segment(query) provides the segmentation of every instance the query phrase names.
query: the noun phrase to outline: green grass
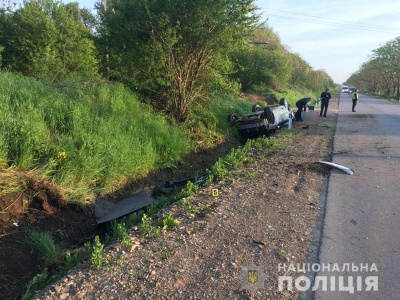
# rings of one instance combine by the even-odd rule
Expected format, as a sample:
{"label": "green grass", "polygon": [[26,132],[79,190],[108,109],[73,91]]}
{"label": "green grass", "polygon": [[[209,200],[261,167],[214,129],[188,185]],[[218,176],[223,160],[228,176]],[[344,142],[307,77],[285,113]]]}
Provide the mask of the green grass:
{"label": "green grass", "polygon": [[[0,192],[20,190],[26,184],[21,180],[15,181],[14,171],[22,174],[33,169],[66,191],[69,198],[80,199],[117,188],[128,180],[140,177],[157,168],[176,168],[177,163],[183,156],[199,147],[211,147],[228,137],[237,136],[237,130],[228,124],[227,117],[232,112],[242,115],[251,111],[252,104],[242,99],[221,95],[213,95],[211,100],[193,105],[188,123],[178,124],[168,116],[154,111],[147,105],[140,102],[129,90],[118,84],[93,82],[85,83],[66,82],[56,87],[46,86],[39,82],[19,75],[0,72],[0,159],[0,168],[8,170],[0,180]],[[178,221],[169,214],[157,223],[152,218],[160,209],[177,201],[188,211],[196,212],[200,209],[192,200],[199,187],[189,182],[185,188],[175,195],[158,199],[158,204],[124,218],[122,223],[112,223],[112,236],[107,235],[102,242],[97,236],[83,248],[71,253],[56,245],[50,233],[27,232],[27,240],[44,264],[63,263],[59,270],[45,270],[33,278],[24,296],[27,300],[33,292],[55,281],[83,259],[88,259],[93,267],[100,268],[104,265],[105,247],[116,238],[129,248],[130,242],[128,230],[139,223],[139,231],[143,236],[159,237],[163,231],[179,225]],[[264,139],[251,140],[243,146],[232,150],[226,157],[222,158],[210,169],[208,184],[230,175],[230,171],[251,161],[249,153],[265,154],[274,149],[275,139]],[[170,249],[161,247],[158,252],[165,259],[170,255]]]}
{"label": "green grass", "polygon": [[147,236],[158,237],[160,236],[162,232],[161,231],[162,228],[158,226],[152,225],[152,218],[147,216],[145,213],[142,218],[142,222],[140,228],[140,232],[143,236]]}
{"label": "green grass", "polygon": [[[196,214],[200,208],[198,204],[194,203],[193,197],[200,187],[189,181],[185,187],[179,192],[174,195],[167,196],[163,196],[157,199],[159,204],[150,206],[146,211],[142,211],[135,213],[123,218],[121,222],[115,221],[111,222],[111,236],[107,235],[102,243],[99,236],[95,236],[94,240],[85,244],[85,249],[79,249],[72,254],[67,251],[65,255],[65,259],[64,263],[57,272],[50,272],[46,269],[41,273],[34,277],[28,285],[25,293],[22,299],[30,299],[37,289],[41,289],[57,280],[66,274],[68,270],[72,268],[85,259],[88,259],[94,268],[99,269],[105,264],[105,247],[109,245],[117,239],[128,249],[131,243],[128,232],[133,226],[139,225],[139,232],[144,236],[156,238],[160,237],[164,231],[180,225],[173,215],[168,214],[156,222],[152,218],[158,211],[175,202],[182,206],[185,211],[189,211]],[[225,157],[220,159],[218,164],[229,172],[241,166],[248,161],[248,156],[267,154],[274,150],[279,144],[277,139],[258,138],[260,139],[250,140],[243,146],[233,150]],[[34,244],[45,245],[39,248],[50,249],[50,251],[40,251],[46,253],[55,253],[55,255],[43,255],[43,257],[53,257],[59,259],[61,252],[48,233],[37,233],[40,237],[44,236],[44,242],[37,242]],[[209,198],[202,203],[206,206],[201,209],[206,212],[205,219],[212,218],[207,209],[216,202],[216,198]],[[164,246],[157,249],[158,255],[163,259],[167,259],[171,254],[171,250]],[[214,181],[220,178],[210,170],[210,184]],[[124,264],[125,262],[121,256],[117,263]],[[39,238],[31,238],[35,241],[39,241]],[[56,232],[61,236],[64,232]]]}
{"label": "green grass", "polygon": [[286,254],[281,250],[280,249],[276,249],[275,252],[279,257],[285,259],[286,258]]}
{"label": "green grass", "polygon": [[48,279],[49,275],[48,270],[46,267],[42,272],[36,275],[28,284],[26,290],[21,299],[23,300],[27,300],[31,299],[34,295],[35,292],[46,287],[49,284]]}
{"label": "green grass", "polygon": [[179,224],[179,222],[171,215],[167,215],[161,220],[160,225],[163,229],[166,229],[178,226]]}
{"label": "green grass", "polygon": [[235,127],[231,126],[227,120],[229,114],[234,113],[241,115],[249,113],[253,104],[243,99],[232,96],[218,94],[214,94],[211,99],[197,103],[198,104],[192,107],[188,121],[182,126],[194,140],[193,149],[200,145],[203,147],[213,147],[216,141],[223,141],[228,136],[235,137],[239,137],[238,133]]}
{"label": "green grass", "polygon": [[199,147],[205,148],[212,147],[229,137],[238,136],[236,129],[228,124],[227,117],[232,112],[242,115],[251,111],[252,104],[241,98],[219,94],[211,95],[212,99],[204,100],[191,107],[190,116],[185,124],[178,124],[169,116],[164,113],[156,112],[146,104],[139,101],[132,92],[119,84],[100,82],[83,83],[65,82],[55,87],[49,87],[38,81],[15,74],[0,72],[0,103],[2,107],[0,111],[0,168],[14,168],[22,172],[34,169],[46,178],[60,187],[66,194],[67,198],[80,199],[92,199],[100,192],[112,191],[128,181],[141,177],[158,168],[168,168],[172,170],[185,155]]}
{"label": "green grass", "polygon": [[157,249],[158,256],[159,255],[162,259],[166,259],[171,256],[171,251],[168,247],[164,246],[162,246]]}
{"label": "green grass", "polygon": [[[40,173],[44,179],[51,181],[61,188],[69,199],[94,199],[97,194],[116,190],[128,181],[142,177],[156,169],[165,168],[173,171],[186,154],[199,148],[208,148],[213,147],[231,137],[238,136],[237,130],[228,124],[227,117],[230,113],[245,114],[251,111],[252,103],[238,97],[216,94],[210,95],[211,99],[200,101],[191,107],[189,117],[186,123],[178,124],[169,116],[164,113],[156,112],[150,107],[137,99],[132,92],[120,84],[101,82],[78,83],[74,82],[64,82],[56,87],[47,86],[38,81],[15,74],[0,72],[0,167],[4,169],[13,168],[23,172],[33,170]],[[222,176],[243,159],[243,152],[238,150],[214,167],[215,175],[210,181]],[[0,188],[7,190],[6,183],[2,183]]]}
{"label": "green grass", "polygon": [[93,242],[89,242],[84,245],[86,245],[87,253],[89,254],[91,265],[95,267],[96,269],[100,269],[102,266],[104,262],[104,258],[105,252],[104,245],[100,240],[99,236],[96,235]]}
{"label": "green grass", "polygon": [[114,220],[109,224],[111,224],[112,238],[114,240],[119,240],[123,246],[127,247],[131,246],[131,241],[129,237],[128,230],[131,228],[128,228],[124,222],[119,223],[115,220]]}
{"label": "green grass", "polygon": [[26,243],[33,249],[35,253],[42,262],[46,265],[50,265],[55,264],[59,262],[61,256],[64,252],[62,248],[56,244],[53,238],[50,233],[46,232],[40,232],[29,228],[26,232]]}
{"label": "green grass", "polygon": [[0,164],[14,167],[24,171],[36,168],[66,190],[73,191],[71,196],[78,198],[104,190],[130,179],[141,176],[163,164],[176,160],[190,150],[189,136],[176,126],[170,126],[171,121],[161,115],[157,114],[149,107],[139,101],[129,90],[118,84],[100,83],[53,88],[46,86],[39,82],[22,76],[0,72],[0,103],[2,108],[0,112]]}
{"label": "green grass", "polygon": [[370,115],[364,114],[356,114],[354,115],[351,116],[355,118],[364,119],[370,117]]}
{"label": "green grass", "polygon": [[[295,110],[297,109],[295,103],[300,99],[308,97],[311,97],[311,101],[310,105],[315,105],[316,99],[320,97],[321,93],[325,90],[325,87],[321,87],[321,91],[315,92],[299,87],[281,92],[274,91],[264,87],[257,91],[259,94],[268,95],[272,98],[276,99],[278,104],[280,98],[285,98],[290,106]],[[330,91],[332,96],[338,92],[337,89],[332,89],[331,87]]]}
{"label": "green grass", "polygon": [[319,124],[318,127],[327,128],[331,128],[332,126],[328,124]]}

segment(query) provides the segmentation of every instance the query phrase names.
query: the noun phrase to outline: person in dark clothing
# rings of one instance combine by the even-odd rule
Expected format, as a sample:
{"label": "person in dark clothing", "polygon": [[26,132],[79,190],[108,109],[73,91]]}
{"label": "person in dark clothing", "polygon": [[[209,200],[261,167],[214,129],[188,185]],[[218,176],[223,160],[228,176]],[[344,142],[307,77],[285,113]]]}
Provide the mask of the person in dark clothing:
{"label": "person in dark clothing", "polygon": [[324,116],[325,118],[326,116],[327,110],[329,105],[329,101],[331,98],[331,94],[330,94],[328,89],[326,87],[326,89],[323,93],[322,92],[320,97],[321,99],[321,104],[320,117]]}
{"label": "person in dark clothing", "polygon": [[355,107],[357,104],[358,100],[358,96],[357,89],[355,89],[352,95],[352,112],[357,112],[355,111]]}
{"label": "person in dark clothing", "polygon": [[296,106],[298,109],[296,113],[295,112],[295,117],[296,121],[302,121],[302,117],[301,114],[303,110],[303,108],[305,112],[308,102],[312,99],[309,97],[307,98],[303,98],[299,100],[296,102]]}

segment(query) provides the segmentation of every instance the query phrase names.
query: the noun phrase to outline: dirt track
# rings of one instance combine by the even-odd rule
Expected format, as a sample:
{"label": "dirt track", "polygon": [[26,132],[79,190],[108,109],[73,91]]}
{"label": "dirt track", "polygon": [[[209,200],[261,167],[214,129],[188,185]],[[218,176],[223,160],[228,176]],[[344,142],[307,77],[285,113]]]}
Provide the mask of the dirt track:
{"label": "dirt track", "polygon": [[[296,291],[277,291],[278,277],[284,275],[297,275],[277,270],[279,264],[302,263],[306,261],[308,253],[312,239],[312,233],[320,207],[320,200],[330,171],[313,162],[320,160],[329,160],[333,135],[335,130],[337,98],[333,97],[327,118],[320,118],[317,111],[307,112],[305,122],[294,123],[293,135],[284,137],[284,129],[276,135],[282,140],[281,146],[274,154],[262,156],[255,154],[253,162],[232,173],[229,179],[202,190],[194,198],[193,202],[197,207],[197,211],[187,212],[181,205],[174,205],[158,214],[158,218],[171,213],[179,222],[179,226],[157,238],[143,237],[137,229],[130,232],[131,238],[139,246],[128,251],[118,244],[109,248],[106,257],[108,264],[98,271],[87,264],[80,265],[67,276],[36,295],[33,299],[244,299],[295,299],[299,296]],[[253,263],[261,278],[265,277],[265,284],[249,285],[245,274]],[[213,189],[218,191],[218,196],[213,197]]]}

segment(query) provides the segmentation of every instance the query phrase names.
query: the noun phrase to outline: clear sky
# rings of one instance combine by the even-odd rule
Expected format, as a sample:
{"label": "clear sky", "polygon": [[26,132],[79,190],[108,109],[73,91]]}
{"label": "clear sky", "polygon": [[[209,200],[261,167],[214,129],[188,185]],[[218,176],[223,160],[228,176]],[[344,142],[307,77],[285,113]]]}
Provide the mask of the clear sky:
{"label": "clear sky", "polygon": [[[400,0],[256,0],[256,4],[260,9],[263,19],[278,35],[283,43],[290,52],[298,54],[316,70],[322,69],[326,71],[336,83],[342,84],[355,72],[359,69],[360,65],[368,60],[373,50],[400,36]],[[63,0],[64,3],[77,1],[81,7],[92,9],[96,0]]]}
{"label": "clear sky", "polygon": [[342,84],[355,72],[359,69],[360,65],[368,60],[373,50],[400,36],[400,0],[351,0],[297,0],[257,0],[257,6],[261,9],[262,17],[280,38],[282,43],[293,53],[297,53],[316,70],[321,69],[325,70],[337,84]]}

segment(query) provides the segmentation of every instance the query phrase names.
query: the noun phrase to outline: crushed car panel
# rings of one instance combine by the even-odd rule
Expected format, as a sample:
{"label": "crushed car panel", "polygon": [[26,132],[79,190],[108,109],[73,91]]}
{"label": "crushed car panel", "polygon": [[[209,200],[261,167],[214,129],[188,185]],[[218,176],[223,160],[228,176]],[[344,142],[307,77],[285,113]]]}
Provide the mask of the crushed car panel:
{"label": "crushed car panel", "polygon": [[96,200],[95,205],[95,213],[97,225],[98,224],[104,223],[124,216],[156,203],[156,200],[151,197],[144,191],[140,191],[128,197],[118,201],[114,203],[100,198]]}
{"label": "crushed car panel", "polygon": [[331,169],[333,169],[333,168],[343,172],[347,174],[352,175],[354,174],[354,170],[351,169],[342,165],[337,164],[335,163],[324,161],[318,161],[317,163],[324,165]]}

